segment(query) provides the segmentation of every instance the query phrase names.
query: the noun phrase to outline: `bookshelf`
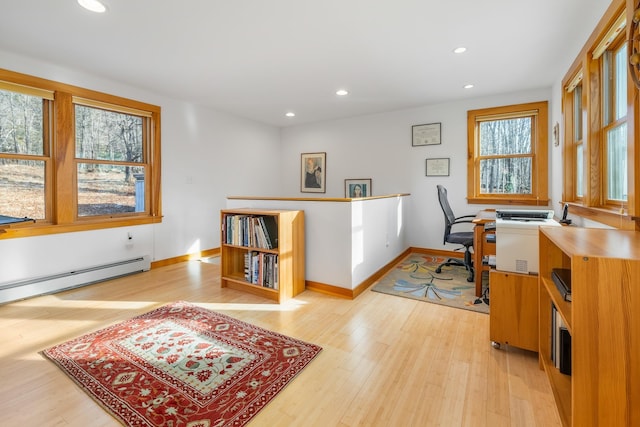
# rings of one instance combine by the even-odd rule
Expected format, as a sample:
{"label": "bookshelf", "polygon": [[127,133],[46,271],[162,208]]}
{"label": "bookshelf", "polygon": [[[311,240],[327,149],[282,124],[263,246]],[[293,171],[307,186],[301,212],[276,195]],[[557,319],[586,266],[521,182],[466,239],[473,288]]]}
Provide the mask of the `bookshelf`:
{"label": "bookshelf", "polygon": [[251,293],[281,303],[304,291],[305,287],[304,224],[304,211],[295,210],[228,209],[220,211],[221,247],[221,286]]}
{"label": "bookshelf", "polygon": [[[640,233],[635,231],[570,227],[540,227],[539,253],[540,257],[539,288],[539,366],[545,370],[551,385],[560,417],[564,426],[617,426],[640,425],[640,309]],[[556,307],[571,336],[571,375],[562,375],[551,359],[552,345],[552,304]],[[553,268],[571,269],[572,302],[566,302],[550,276]]]}

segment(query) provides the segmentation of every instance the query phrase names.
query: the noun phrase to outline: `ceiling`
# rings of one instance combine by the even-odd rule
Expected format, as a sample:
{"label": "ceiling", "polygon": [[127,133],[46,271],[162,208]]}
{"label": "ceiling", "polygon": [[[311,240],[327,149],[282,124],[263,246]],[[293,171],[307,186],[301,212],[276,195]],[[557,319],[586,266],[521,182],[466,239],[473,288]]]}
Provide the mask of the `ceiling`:
{"label": "ceiling", "polygon": [[[237,0],[103,0],[109,10],[101,15],[80,8],[75,0],[1,0],[0,49],[79,70],[104,78],[280,127],[390,111],[493,94],[550,87],[566,71],[609,4],[609,0]],[[453,54],[453,49],[462,45],[468,49],[464,54]],[[343,87],[350,95],[339,98],[334,92]],[[296,113],[296,117],[284,117],[289,110]],[[473,89],[463,89],[464,84],[474,84]]]}

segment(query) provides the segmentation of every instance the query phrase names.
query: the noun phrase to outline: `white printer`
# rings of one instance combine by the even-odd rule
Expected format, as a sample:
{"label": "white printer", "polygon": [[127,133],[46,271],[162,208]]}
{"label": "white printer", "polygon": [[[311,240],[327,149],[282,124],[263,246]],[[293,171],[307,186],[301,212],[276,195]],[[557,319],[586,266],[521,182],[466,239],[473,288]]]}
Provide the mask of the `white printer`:
{"label": "white printer", "polygon": [[537,209],[505,209],[496,211],[496,270],[507,271],[528,274],[537,274],[539,266],[539,253],[538,235],[540,226],[561,226],[558,222],[553,219],[554,211]]}

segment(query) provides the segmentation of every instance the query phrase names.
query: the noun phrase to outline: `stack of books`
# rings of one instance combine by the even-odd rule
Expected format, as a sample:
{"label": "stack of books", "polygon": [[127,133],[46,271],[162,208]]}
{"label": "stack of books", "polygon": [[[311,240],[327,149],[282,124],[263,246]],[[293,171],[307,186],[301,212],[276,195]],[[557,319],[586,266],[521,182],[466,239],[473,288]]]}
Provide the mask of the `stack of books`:
{"label": "stack of books", "polygon": [[228,244],[247,247],[251,247],[271,249],[277,249],[278,245],[278,236],[276,219],[272,216],[231,215],[226,215],[224,222],[224,242]]}
{"label": "stack of books", "polygon": [[278,279],[279,275],[278,270],[278,255],[254,251],[248,251],[244,256],[244,277],[247,282],[258,285],[262,287],[273,289],[279,289]]}

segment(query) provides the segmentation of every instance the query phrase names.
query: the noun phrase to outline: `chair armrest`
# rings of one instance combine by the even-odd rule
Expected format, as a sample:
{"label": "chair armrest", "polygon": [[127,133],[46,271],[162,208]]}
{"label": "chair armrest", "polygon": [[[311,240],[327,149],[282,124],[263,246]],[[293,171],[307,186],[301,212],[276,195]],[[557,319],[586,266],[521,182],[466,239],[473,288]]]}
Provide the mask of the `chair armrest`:
{"label": "chair armrest", "polygon": [[471,223],[474,221],[464,218],[474,218],[477,216],[475,215],[463,215],[465,216],[456,217],[452,225],[456,224],[465,223]]}
{"label": "chair armrest", "polygon": [[475,215],[463,215],[465,216],[461,216],[454,219],[456,220],[464,218],[474,218],[477,216]]}
{"label": "chair armrest", "polygon": [[451,222],[452,227],[454,225],[465,223],[473,223],[473,221],[469,220],[464,220],[460,221],[454,221],[452,224]]}

